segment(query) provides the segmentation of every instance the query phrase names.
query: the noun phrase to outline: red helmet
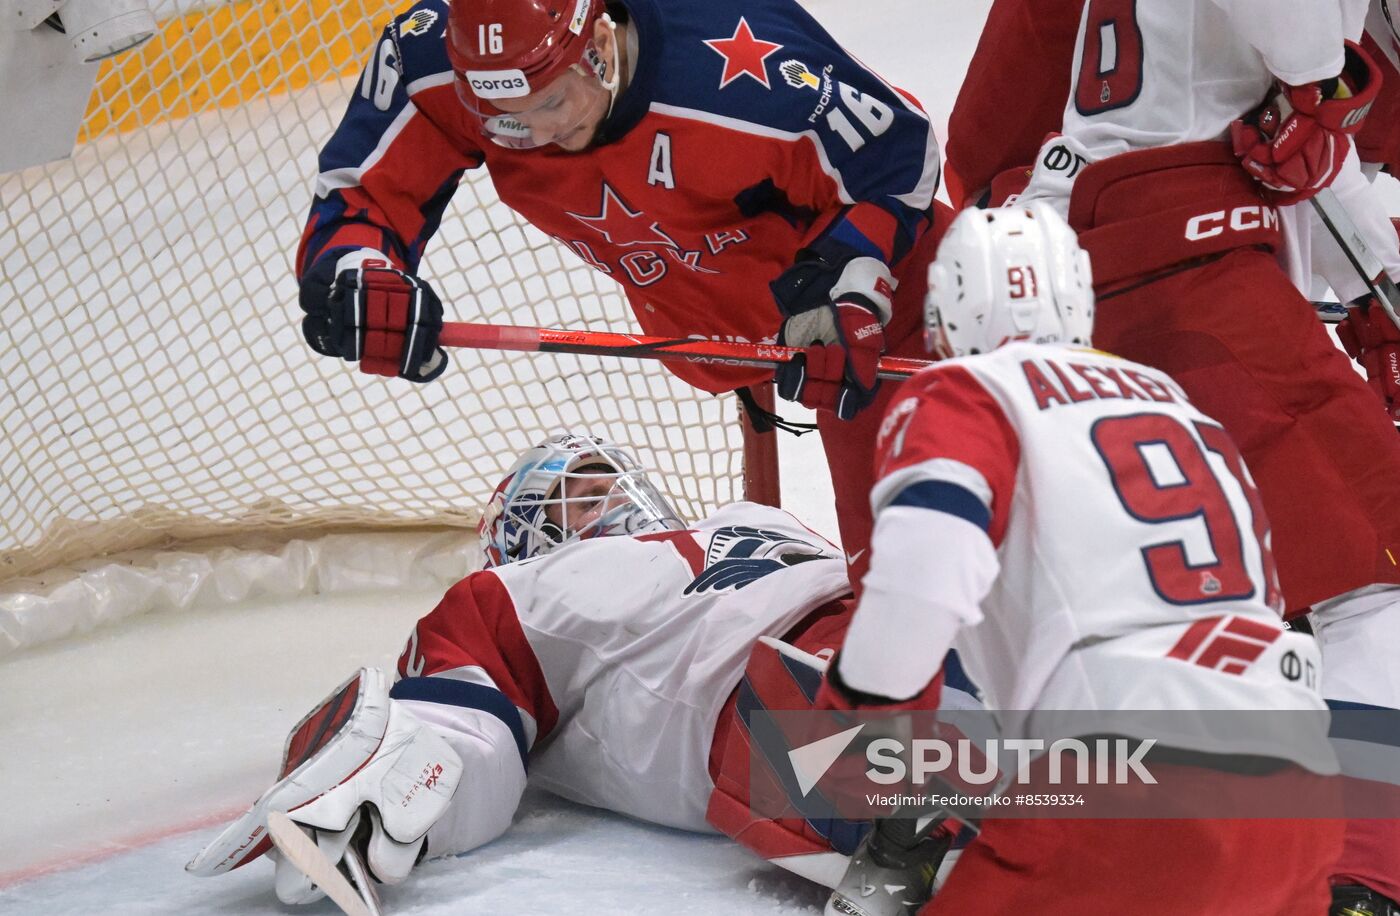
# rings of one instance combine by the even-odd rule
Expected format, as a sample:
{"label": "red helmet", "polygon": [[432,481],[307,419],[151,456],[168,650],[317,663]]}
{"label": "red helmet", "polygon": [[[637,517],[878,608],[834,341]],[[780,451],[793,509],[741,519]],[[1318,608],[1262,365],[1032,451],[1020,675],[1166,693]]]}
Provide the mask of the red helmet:
{"label": "red helmet", "polygon": [[543,88],[583,58],[593,33],[593,23],[604,12],[603,0],[455,0],[450,4],[447,33],[448,55],[454,69],[458,94],[472,111],[495,113],[491,99],[522,97]]}

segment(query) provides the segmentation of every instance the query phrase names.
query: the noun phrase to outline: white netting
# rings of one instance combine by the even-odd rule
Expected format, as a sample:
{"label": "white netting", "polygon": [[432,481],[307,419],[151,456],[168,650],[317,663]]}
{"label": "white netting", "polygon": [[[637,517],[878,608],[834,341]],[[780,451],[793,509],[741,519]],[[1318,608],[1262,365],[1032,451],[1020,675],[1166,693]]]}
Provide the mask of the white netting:
{"label": "white netting", "polygon": [[[250,529],[475,523],[477,508],[514,454],[554,429],[583,427],[635,447],[690,516],[739,495],[741,435],[733,402],[693,391],[653,363],[458,350],[444,378],[426,387],[363,375],[344,363],[314,355],[301,340],[291,262],[311,196],[316,150],[333,132],[364,57],[391,10],[312,1],[294,12],[273,4],[237,3],[178,19],[135,59],[105,67],[81,143],[70,160],[0,177],[0,310],[0,422],[0,581],[111,551]],[[483,172],[464,182],[423,265],[453,317],[513,324],[632,329],[630,312],[614,285],[499,205]]]}

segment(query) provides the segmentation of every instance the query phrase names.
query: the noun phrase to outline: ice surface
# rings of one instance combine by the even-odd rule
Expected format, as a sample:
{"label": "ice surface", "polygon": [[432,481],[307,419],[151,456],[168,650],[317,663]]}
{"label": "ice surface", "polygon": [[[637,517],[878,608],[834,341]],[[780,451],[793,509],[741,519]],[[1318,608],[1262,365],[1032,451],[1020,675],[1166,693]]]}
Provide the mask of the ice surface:
{"label": "ice surface", "polygon": [[[826,894],[809,882],[764,864],[723,838],[691,834],[628,820],[533,791],[528,793],[512,830],[502,839],[470,854],[424,863],[407,883],[381,892],[385,913],[423,916],[475,914],[636,913],[707,916],[719,913],[789,914],[818,912]],[[263,861],[218,879],[195,879],[180,871],[194,847],[217,832],[213,829],[163,840],[143,849],[49,879],[22,884],[0,895],[0,913],[186,914],[283,914],[292,909],[279,904],[270,886],[271,867]],[[311,914],[337,912],[327,901],[296,912]]]}

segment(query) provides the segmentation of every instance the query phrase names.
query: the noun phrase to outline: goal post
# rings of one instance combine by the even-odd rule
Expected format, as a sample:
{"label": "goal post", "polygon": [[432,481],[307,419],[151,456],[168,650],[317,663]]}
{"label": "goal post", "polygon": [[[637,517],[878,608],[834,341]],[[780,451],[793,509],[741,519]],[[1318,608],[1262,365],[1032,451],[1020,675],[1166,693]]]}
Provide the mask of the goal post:
{"label": "goal post", "polygon": [[[314,187],[317,150],[331,135],[377,34],[397,7],[377,0],[310,0],[289,7],[272,0],[246,0],[203,8],[156,6],[161,29],[145,46],[103,64],[72,157],[0,176],[0,349],[7,363],[0,390],[0,633],[7,613],[62,578],[121,551],[156,551],[195,540],[246,536],[283,541],[329,531],[412,529],[469,531],[505,466],[523,449],[562,429],[584,429],[633,447],[687,517],[695,518],[746,493],[765,502],[777,501],[776,436],[763,434],[747,446],[737,399],[693,390],[658,364],[582,356],[455,351],[449,372],[428,386],[364,375],[342,362],[315,355],[301,339],[292,259]],[[484,322],[634,331],[631,313],[618,287],[499,203],[484,169],[468,173],[423,261],[423,273],[460,312],[449,317]],[[89,622],[40,628],[60,635]]]}

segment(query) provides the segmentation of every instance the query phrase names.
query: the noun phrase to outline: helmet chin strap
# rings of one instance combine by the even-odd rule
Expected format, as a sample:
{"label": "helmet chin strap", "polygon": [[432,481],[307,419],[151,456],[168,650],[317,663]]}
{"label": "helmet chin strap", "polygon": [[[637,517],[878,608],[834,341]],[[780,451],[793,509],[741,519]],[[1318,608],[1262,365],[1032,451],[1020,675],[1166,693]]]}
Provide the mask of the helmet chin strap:
{"label": "helmet chin strap", "polygon": [[608,68],[600,63],[602,70],[598,75],[601,84],[609,93],[609,103],[605,118],[609,117],[615,104],[620,84],[620,72],[621,66],[620,49],[617,34],[617,25],[607,12],[602,12],[601,21],[609,28],[612,37],[613,57],[611,69],[611,79],[606,77]]}

